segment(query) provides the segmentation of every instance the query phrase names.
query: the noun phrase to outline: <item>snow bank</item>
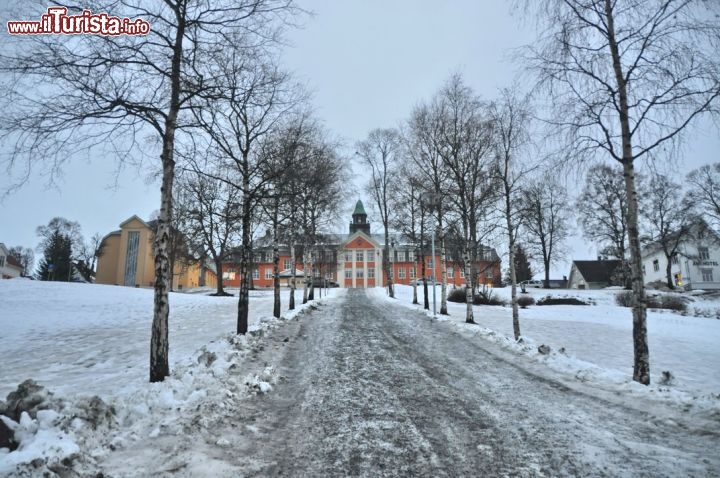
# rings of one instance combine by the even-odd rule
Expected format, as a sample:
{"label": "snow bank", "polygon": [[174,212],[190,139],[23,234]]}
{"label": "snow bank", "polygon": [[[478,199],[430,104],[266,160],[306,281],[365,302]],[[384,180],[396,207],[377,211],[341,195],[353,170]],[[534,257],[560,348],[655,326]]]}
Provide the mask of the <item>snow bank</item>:
{"label": "snow bank", "polygon": [[[445,321],[456,327],[464,334],[493,342],[510,351],[524,355],[577,382],[588,383],[615,393],[621,392],[639,396],[657,398],[685,409],[692,407],[703,412],[720,413],[720,375],[717,370],[720,359],[720,320],[681,315],[670,311],[648,311],[648,328],[652,383],[649,388],[632,381],[633,352],[632,347],[632,317],[630,309],[614,305],[614,290],[598,290],[570,291],[552,290],[553,297],[575,297],[596,305],[578,306],[563,305],[547,306],[530,306],[526,309],[520,309],[520,324],[522,339],[519,343],[514,340],[511,308],[499,306],[474,306],[474,317],[477,325],[465,324],[465,304],[448,303],[449,316],[437,316],[437,320]],[[432,318],[432,311],[424,311],[421,305],[412,305],[412,286],[395,285],[396,300],[392,302],[423,312]],[[382,300],[391,300],[382,288],[370,290],[373,297]],[[548,291],[540,289],[528,289],[528,293],[538,300],[546,296]],[[493,290],[496,295],[509,300],[510,288]],[[550,353],[544,354],[537,351],[540,345],[550,346]],[[423,304],[423,290],[418,286],[418,301]],[[670,380],[662,372],[670,372]]]}
{"label": "snow bank", "polygon": [[[3,339],[5,365],[0,371],[0,389],[5,393],[15,390],[19,377],[35,379],[41,388],[32,388],[34,408],[16,419],[1,415],[2,420],[14,433],[17,449],[0,448],[0,476],[16,473],[22,475],[64,474],[70,471],[91,474],[96,471],[98,462],[112,452],[141,441],[167,435],[180,436],[192,429],[217,420],[233,407],[235,402],[256,393],[269,393],[279,377],[271,365],[256,373],[248,373],[243,360],[259,348],[268,330],[295,317],[312,304],[298,305],[294,311],[285,311],[280,321],[272,317],[272,291],[255,291],[251,293],[249,332],[245,337],[233,333],[237,311],[237,297],[210,297],[199,294],[171,294],[170,341],[172,374],[164,382],[150,384],[147,379],[147,359],[152,307],[152,290],[85,284],[50,283],[35,281],[0,281],[0,299],[5,311],[0,319],[0,328],[8,333]],[[346,291],[332,290],[315,304],[330,301]],[[286,309],[289,291],[283,291],[282,302]],[[302,302],[300,290],[295,297]]]}

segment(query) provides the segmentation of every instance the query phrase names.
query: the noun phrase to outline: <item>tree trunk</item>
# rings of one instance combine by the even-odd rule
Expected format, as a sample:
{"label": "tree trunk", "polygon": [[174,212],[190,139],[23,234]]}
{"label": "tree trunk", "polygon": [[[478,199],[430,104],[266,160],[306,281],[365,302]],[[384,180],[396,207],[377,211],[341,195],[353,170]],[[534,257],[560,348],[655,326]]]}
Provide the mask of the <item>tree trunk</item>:
{"label": "tree trunk", "polygon": [[183,51],[184,25],[183,21],[179,21],[175,36],[171,69],[170,104],[165,129],[161,159],[163,169],[162,178],[160,213],[158,219],[154,248],[155,275],[153,320],[151,330],[150,357],[150,382],[163,381],[169,374],[169,351],[168,328],[169,308],[168,284],[171,277],[168,248],[170,237],[170,223],[172,211],[172,199],[174,176],[174,139],[180,105],[180,88],[181,62]]}
{"label": "tree trunk", "polygon": [[[412,280],[413,288],[413,299],[412,303],[415,304],[419,304],[417,296],[417,274],[414,274],[414,276]],[[417,257],[415,257],[415,264],[417,264]]]}
{"label": "tree trunk", "polygon": [[225,295],[223,283],[222,260],[221,255],[215,256],[215,263],[217,272],[216,295],[221,296]]}
{"label": "tree trunk", "polygon": [[168,250],[171,208],[172,208],[172,191],[174,176],[174,166],[172,140],[167,140],[167,134],[163,150],[163,173],[161,195],[161,208],[157,223],[157,229],[155,235],[155,258],[154,311],[151,334],[150,367],[150,382],[159,382],[169,375],[169,341],[168,337],[169,299],[168,293],[171,276]]}
{"label": "tree trunk", "polygon": [[314,264],[314,253],[311,249],[310,256],[310,262],[309,266],[310,272],[310,281],[308,285],[307,284],[308,290],[308,301],[314,300],[314,281],[315,277]]}
{"label": "tree trunk", "polygon": [[421,267],[423,284],[424,296],[424,309],[429,311],[429,301],[427,284],[426,275],[426,263],[424,251],[424,244],[423,240],[424,236],[424,230],[423,226],[424,220],[421,223],[421,239],[420,243],[421,259]]}
{"label": "tree trunk", "polygon": [[[446,259],[445,236],[441,231],[440,237],[440,253],[441,275],[441,296],[440,315],[448,315],[447,302],[447,276]],[[440,221],[439,224],[440,230],[442,231],[442,227]]]}
{"label": "tree trunk", "polygon": [[512,217],[511,201],[509,188],[506,182],[505,189],[505,213],[506,225],[508,233],[509,259],[509,266],[511,285],[511,290],[512,312],[514,337],[516,341],[521,337],[519,319],[519,312],[517,290],[517,280],[515,262],[515,250],[516,248]]}
{"label": "tree trunk", "polygon": [[672,264],[671,257],[666,257],[667,263],[666,270],[666,274],[667,284],[670,289],[673,290],[675,289],[675,286],[672,275]]}
{"label": "tree trunk", "polygon": [[386,279],[386,284],[388,289],[389,297],[394,298],[393,278],[391,274],[391,263],[389,255],[389,233],[387,225],[385,225],[385,235],[384,258],[384,268]]}
{"label": "tree trunk", "polygon": [[308,268],[306,262],[306,247],[303,247],[302,261],[303,265],[303,277],[304,281],[303,294],[303,299],[302,304],[306,304],[308,301]]}
{"label": "tree trunk", "polygon": [[639,237],[638,216],[638,203],[635,182],[628,101],[627,87],[623,73],[618,44],[615,37],[613,12],[611,0],[605,0],[605,10],[607,18],[608,43],[611,53],[615,78],[618,88],[619,110],[619,119],[621,128],[623,172],[628,203],[627,212],[627,221],[633,296],[633,331],[634,365],[633,380],[646,385],[650,383],[649,351],[647,337],[646,301],[642,269],[642,261]]}
{"label": "tree trunk", "polygon": [[467,250],[464,255],[464,268],[466,279],[466,323],[475,323],[473,313],[473,292],[474,290],[471,281],[467,279],[470,278],[472,273],[472,266],[469,253]]}
{"label": "tree trunk", "polygon": [[243,160],[243,203],[242,224],[241,269],[240,273],[241,275],[238,307],[237,330],[237,334],[243,334],[247,333],[248,327],[249,303],[249,264],[251,260],[252,253],[250,232],[251,220],[250,195],[249,170],[247,154],[245,154]]}
{"label": "tree trunk", "polygon": [[545,290],[550,288],[549,280],[550,268],[549,259],[544,259],[544,286]]}
{"label": "tree trunk", "polygon": [[273,314],[275,318],[280,318],[281,314],[280,281],[279,274],[279,242],[277,220],[275,220],[273,224],[273,279],[274,299]]}
{"label": "tree trunk", "polygon": [[291,268],[290,285],[289,310],[295,310],[295,296],[296,282],[295,277],[296,263],[296,259],[295,246],[292,240],[290,245],[291,259]]}

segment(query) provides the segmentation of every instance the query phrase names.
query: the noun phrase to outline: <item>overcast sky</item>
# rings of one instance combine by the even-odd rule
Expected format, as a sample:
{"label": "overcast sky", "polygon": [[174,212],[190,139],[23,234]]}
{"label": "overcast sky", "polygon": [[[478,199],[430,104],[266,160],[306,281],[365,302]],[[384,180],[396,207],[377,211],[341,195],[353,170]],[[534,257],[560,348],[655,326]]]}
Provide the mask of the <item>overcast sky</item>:
{"label": "overcast sky", "polygon": [[[506,2],[491,0],[299,0],[301,5],[316,14],[307,20],[303,29],[288,33],[292,45],[284,55],[287,68],[295,72],[313,90],[315,110],[331,132],[345,141],[348,154],[354,151],[353,144],[374,128],[395,126],[408,116],[415,104],[432,96],[453,73],[460,72],[466,81],[482,98],[493,99],[499,88],[509,86],[520,70],[510,59],[510,50],[533,41],[533,31],[516,16],[512,16]],[[38,242],[34,229],[56,215],[80,222],[86,238],[98,232],[103,235],[115,229],[123,221],[134,214],[146,219],[159,208],[158,183],[146,181],[148,171],[127,168],[117,175],[113,158],[101,157],[89,162],[75,161],[68,164],[58,187],[47,189],[46,178],[34,176],[26,186],[0,203],[0,241],[9,246],[21,245],[34,248]],[[685,157],[677,159],[677,167],[682,173],[706,163],[720,161],[718,132],[705,125],[687,147]],[[593,258],[596,249],[582,240],[573,240],[573,258]],[[555,268],[554,275],[560,276],[569,272],[569,261]],[[345,208],[349,213],[359,195],[346,198]],[[4,173],[0,175],[0,189],[7,187],[8,180]],[[361,196],[369,212],[370,199]],[[3,28],[8,18],[0,18]]]}

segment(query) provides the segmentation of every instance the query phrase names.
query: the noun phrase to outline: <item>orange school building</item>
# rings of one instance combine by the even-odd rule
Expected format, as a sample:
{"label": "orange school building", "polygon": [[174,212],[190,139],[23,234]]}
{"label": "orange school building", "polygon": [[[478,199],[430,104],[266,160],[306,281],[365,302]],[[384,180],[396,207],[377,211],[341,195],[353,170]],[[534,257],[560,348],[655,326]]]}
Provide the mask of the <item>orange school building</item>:
{"label": "orange school building", "polygon": [[[321,277],[346,288],[364,288],[384,286],[386,282],[383,268],[384,234],[372,234],[362,202],[358,201],[352,216],[348,234],[322,234],[319,241],[310,251],[315,255],[313,277]],[[390,260],[393,283],[409,285],[422,277],[422,266],[419,248],[399,235],[391,234]],[[270,288],[273,284],[273,246],[270,234],[256,240],[252,266],[252,285],[257,288]],[[480,273],[479,282],[497,285],[501,279],[500,260],[493,248],[482,247],[479,253],[480,259],[474,268]],[[280,246],[280,283],[287,287],[292,274],[290,247]],[[225,286],[236,287],[240,286],[239,261],[230,261],[223,264],[223,281]],[[466,284],[462,263],[447,260],[447,281],[449,285],[460,286]],[[425,272],[428,279],[432,274],[433,266],[437,282],[441,281],[441,267],[439,247],[433,259],[429,247],[425,246]],[[302,287],[303,275],[303,265],[301,261],[302,248],[296,248],[296,287]]]}

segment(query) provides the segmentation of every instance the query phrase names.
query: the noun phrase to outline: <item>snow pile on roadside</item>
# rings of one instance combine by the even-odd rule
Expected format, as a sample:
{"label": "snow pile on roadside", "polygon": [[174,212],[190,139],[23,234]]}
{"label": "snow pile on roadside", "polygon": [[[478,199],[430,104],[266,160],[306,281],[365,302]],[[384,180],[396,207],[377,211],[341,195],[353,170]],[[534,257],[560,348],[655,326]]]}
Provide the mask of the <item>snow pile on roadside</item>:
{"label": "snow pile on roadside", "polygon": [[[668,311],[648,313],[649,331],[651,342],[651,363],[654,367],[651,386],[644,386],[632,381],[632,343],[630,310],[614,304],[613,295],[616,291],[592,291],[552,292],[553,297],[567,296],[598,304],[585,306],[534,306],[520,310],[521,340],[516,343],[512,334],[512,313],[510,307],[494,306],[474,306],[476,324],[465,324],[465,304],[448,303],[449,316],[437,315],[436,320],[451,324],[465,335],[482,338],[544,365],[570,379],[611,392],[656,399],[680,408],[720,416],[720,378],[715,369],[720,360],[720,350],[717,346],[720,336],[720,323],[715,320],[681,316]],[[374,297],[414,309],[432,318],[432,312],[412,303],[412,287],[395,285],[396,300],[390,299],[383,288],[368,291]],[[547,295],[547,291],[533,289],[532,294],[538,299]],[[422,289],[418,287],[418,301],[423,302]],[[510,291],[497,289],[496,293],[504,295]]]}
{"label": "snow pile on roadside", "polygon": [[[0,448],[0,476],[71,476],[75,473],[94,474],[100,469],[100,464],[113,453],[164,436],[183,437],[200,429],[212,434],[213,427],[231,413],[237,401],[258,393],[268,393],[279,379],[277,372],[271,365],[255,371],[244,360],[262,348],[267,333],[307,309],[339,295],[335,292],[318,301],[299,306],[293,311],[287,311],[279,321],[272,316],[254,312],[248,335],[221,334],[194,350],[175,348],[175,356],[185,356],[173,362],[171,375],[161,384],[135,381],[120,384],[113,394],[102,387],[102,396],[93,395],[93,375],[84,376],[83,387],[74,392],[55,394],[32,381],[27,381],[9,395],[7,404],[0,402],[0,410],[11,408],[18,413],[2,417],[2,421],[13,432],[16,449]],[[85,344],[92,344],[93,322],[86,322],[88,337]],[[94,347],[103,347],[104,335],[98,334]],[[83,297],[72,296],[76,306],[82,306]],[[11,398],[21,396],[24,400],[11,402]],[[200,307],[191,306],[187,311],[198,311]],[[195,296],[203,304],[206,297]],[[98,322],[105,321],[106,317],[98,317]],[[125,290],[117,288],[121,295]]]}

